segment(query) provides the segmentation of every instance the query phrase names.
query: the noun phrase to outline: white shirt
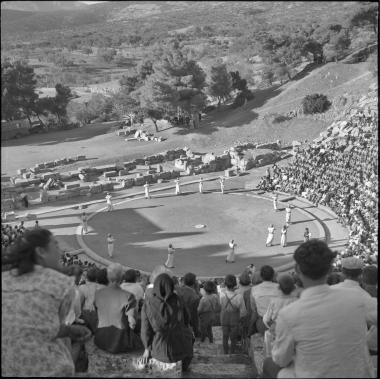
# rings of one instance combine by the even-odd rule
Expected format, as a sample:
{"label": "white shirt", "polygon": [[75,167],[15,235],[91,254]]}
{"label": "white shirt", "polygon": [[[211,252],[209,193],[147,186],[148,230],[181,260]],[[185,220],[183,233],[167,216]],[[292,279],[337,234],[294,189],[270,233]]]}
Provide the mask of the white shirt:
{"label": "white shirt", "polygon": [[280,310],[276,325],[276,339],[273,346],[272,355],[273,361],[280,366],[286,368],[281,370],[277,377],[284,377],[290,375],[297,378],[360,378],[364,377],[371,378],[375,377],[374,371],[366,344],[367,322],[371,324],[377,324],[377,307],[375,298],[371,311],[366,316],[364,299],[357,290],[347,297],[347,289],[333,288],[324,284],[304,289],[300,296],[300,299]]}
{"label": "white shirt", "polygon": [[[278,288],[278,283],[271,282],[265,281],[261,283],[252,287],[251,294],[251,298],[253,298],[256,305],[257,311],[260,317],[264,315],[268,307],[270,302],[273,298],[281,296],[281,292]],[[253,304],[253,301],[250,302]]]}
{"label": "white shirt", "polygon": [[132,293],[135,297],[137,302],[142,299],[144,298],[144,291],[140,284],[136,283],[123,282],[120,286],[120,288],[128,292]]}
{"label": "white shirt", "polygon": [[110,195],[108,195],[104,198],[106,198],[106,201],[109,205],[111,202],[111,200],[112,196]]}

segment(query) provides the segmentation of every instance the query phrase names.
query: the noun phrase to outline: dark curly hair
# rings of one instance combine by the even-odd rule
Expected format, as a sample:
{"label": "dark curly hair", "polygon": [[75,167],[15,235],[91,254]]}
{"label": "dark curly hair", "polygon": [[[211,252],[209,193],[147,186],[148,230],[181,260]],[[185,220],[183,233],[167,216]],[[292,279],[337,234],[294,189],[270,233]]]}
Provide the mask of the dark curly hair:
{"label": "dark curly hair", "polygon": [[325,242],[315,239],[309,241],[302,243],[296,250],[294,254],[294,258],[302,274],[311,279],[316,280],[320,279],[328,274],[331,268],[332,263],[338,253],[332,251]]}
{"label": "dark curly hair", "polygon": [[11,247],[10,252],[2,256],[2,266],[11,269],[17,269],[18,276],[24,274],[34,271],[34,266],[37,262],[36,253],[36,247],[45,247],[49,244],[52,234],[49,230],[41,228],[38,229],[28,230],[23,235],[18,237],[15,242]]}

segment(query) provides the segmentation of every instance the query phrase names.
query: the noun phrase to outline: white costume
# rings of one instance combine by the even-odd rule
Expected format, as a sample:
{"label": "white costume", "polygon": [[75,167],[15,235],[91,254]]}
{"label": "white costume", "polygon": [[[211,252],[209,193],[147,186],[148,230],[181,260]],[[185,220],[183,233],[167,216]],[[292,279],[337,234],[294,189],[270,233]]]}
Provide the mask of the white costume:
{"label": "white costume", "polygon": [[175,181],[176,185],[175,183],[175,194],[178,195],[181,193],[180,189],[180,185],[178,177]]}
{"label": "white costume", "polygon": [[268,226],[268,234],[266,244],[267,247],[268,245],[271,246],[272,244],[272,243],[274,236],[274,232],[275,228],[270,226],[269,228]]}
{"label": "white costume", "polygon": [[226,262],[230,263],[234,263],[235,261],[235,253],[237,246],[237,244],[232,241],[230,241],[229,244],[230,251],[226,259]]}
{"label": "white costume", "polygon": [[113,197],[109,194],[107,194],[105,198],[106,199],[107,207],[107,211],[109,211],[113,210],[113,206],[111,198]]}
{"label": "white costume", "polygon": [[276,212],[278,209],[277,205],[278,197],[276,194],[273,198],[273,207]]}
{"label": "white costume", "polygon": [[111,258],[113,257],[114,245],[114,239],[111,235],[111,237],[107,237],[107,244],[108,250],[108,254]]}
{"label": "white costume", "polygon": [[200,178],[199,185],[199,193],[203,193],[203,180],[204,179]]}
{"label": "white costume", "polygon": [[287,229],[285,228],[284,227],[281,231],[281,245],[282,247],[286,247],[287,243]]}
{"label": "white costume", "polygon": [[169,247],[168,250],[168,255],[167,260],[165,264],[166,267],[169,268],[174,268],[174,257],[175,249],[173,247]]}
{"label": "white costume", "polygon": [[82,215],[82,229],[83,233],[87,233],[88,231],[87,221],[87,217],[86,215]]}
{"label": "white costume", "polygon": [[149,189],[149,183],[147,183],[144,185],[145,191],[145,198],[149,199],[150,198]]}
{"label": "white costume", "polygon": [[220,183],[221,193],[224,194],[224,178],[220,178]]}
{"label": "white costume", "polygon": [[290,224],[291,220],[291,208],[288,206],[286,209],[286,224]]}

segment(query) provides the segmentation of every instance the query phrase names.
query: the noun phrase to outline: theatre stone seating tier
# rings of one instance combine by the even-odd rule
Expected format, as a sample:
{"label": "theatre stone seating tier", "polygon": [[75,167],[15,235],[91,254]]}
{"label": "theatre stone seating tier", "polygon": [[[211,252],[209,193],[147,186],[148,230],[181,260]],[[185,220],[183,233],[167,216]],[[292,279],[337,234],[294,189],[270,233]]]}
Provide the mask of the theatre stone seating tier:
{"label": "theatre stone seating tier", "polygon": [[187,373],[181,373],[178,367],[172,367],[163,372],[154,371],[154,367],[146,368],[138,364],[138,358],[141,357],[143,350],[133,352],[126,354],[118,354],[114,355],[106,352],[96,347],[92,339],[85,345],[89,355],[89,366],[88,373],[84,374],[77,374],[77,377],[123,377],[146,378],[158,378],[156,377],[171,378],[175,377],[184,378],[248,378],[256,378],[257,372],[254,361],[246,351],[245,353],[239,344],[238,354],[224,355],[222,345],[222,332],[221,327],[213,327],[214,344],[206,342],[202,343],[197,339],[194,344],[194,356]]}
{"label": "theatre stone seating tier", "polygon": [[[189,175],[206,173],[218,171],[224,171],[231,168],[235,171],[228,171],[228,175],[232,175],[232,172],[245,171],[251,168],[276,161],[284,156],[284,152],[278,151],[280,145],[276,142],[258,145],[249,143],[234,146],[219,156],[212,153],[194,153],[187,147],[168,150],[152,156],[146,156],[122,163],[114,163],[96,166],[83,166],[68,172],[59,172],[51,169],[61,164],[67,164],[87,159],[82,154],[75,157],[61,158],[50,162],[38,163],[29,170],[22,168],[18,170],[18,175],[10,178],[11,183],[29,196],[31,192],[39,188],[49,191],[46,195],[40,196],[41,203],[64,200],[78,196],[90,196],[104,191],[119,190],[136,186],[143,186],[146,182],[155,183],[159,180],[171,180],[183,175]],[[17,190],[13,199],[3,203],[7,210],[17,209],[21,203],[17,201]],[[260,146],[274,149],[261,154],[261,149],[255,149]],[[29,204],[37,205],[40,200],[34,200]],[[117,182],[125,180],[122,185]],[[2,189],[4,180],[2,177]],[[108,180],[106,183],[102,178]]]}

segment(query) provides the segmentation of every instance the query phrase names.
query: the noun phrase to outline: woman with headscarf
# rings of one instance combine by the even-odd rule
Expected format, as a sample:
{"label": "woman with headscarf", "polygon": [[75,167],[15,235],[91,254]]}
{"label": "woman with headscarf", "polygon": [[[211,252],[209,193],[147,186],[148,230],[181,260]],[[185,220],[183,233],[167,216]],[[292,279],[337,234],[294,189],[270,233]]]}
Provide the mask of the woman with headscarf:
{"label": "woman with headscarf", "polygon": [[153,362],[173,363],[182,361],[182,370],[186,371],[190,364],[193,354],[193,339],[191,330],[189,326],[189,317],[186,311],[183,303],[180,297],[174,293],[174,283],[171,277],[166,273],[162,273],[155,278],[151,296],[146,297],[141,314],[141,338],[145,348],[142,361],[145,365],[151,357]]}

